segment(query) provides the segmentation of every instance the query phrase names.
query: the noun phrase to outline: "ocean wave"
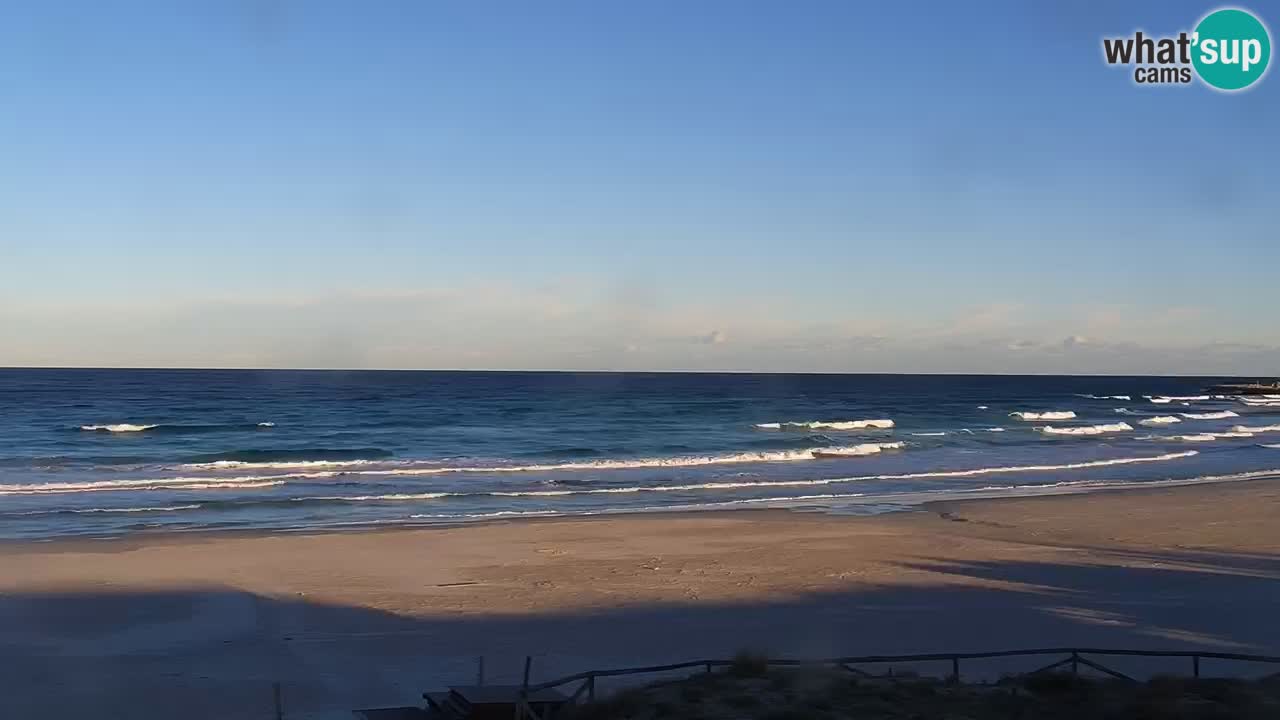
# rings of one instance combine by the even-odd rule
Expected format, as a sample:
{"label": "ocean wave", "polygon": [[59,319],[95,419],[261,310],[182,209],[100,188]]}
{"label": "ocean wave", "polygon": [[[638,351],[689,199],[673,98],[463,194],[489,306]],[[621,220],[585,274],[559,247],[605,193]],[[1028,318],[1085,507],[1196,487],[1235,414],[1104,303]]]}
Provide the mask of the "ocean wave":
{"label": "ocean wave", "polygon": [[754,504],[778,504],[839,499],[865,499],[887,505],[918,505],[943,498],[953,497],[959,499],[994,493],[1008,493],[1015,496],[1031,494],[1057,494],[1090,488],[1105,489],[1119,489],[1207,484],[1277,476],[1280,470],[1271,469],[1226,475],[1150,481],[1094,480],[1065,481],[1054,483],[1014,485],[996,485],[969,489],[926,491],[905,495],[871,496],[861,493],[840,493],[741,499],[725,501],[632,507],[604,508],[595,510],[506,510],[489,512],[456,514],[434,513],[411,514],[407,518],[455,521],[473,521],[511,517],[563,517],[703,510]]}
{"label": "ocean wave", "polygon": [[988,432],[1004,432],[1007,430],[1002,427],[992,427],[985,430]]}
{"label": "ocean wave", "polygon": [[80,425],[78,429],[88,432],[131,433],[178,434],[196,434],[263,429],[275,427],[275,422],[259,422],[253,423],[206,424],[168,424],[164,423],[142,424],[125,423]]}
{"label": "ocean wave", "polygon": [[938,437],[945,436],[949,433],[945,432],[919,432],[915,433],[911,433],[912,436],[923,437]]}
{"label": "ocean wave", "polygon": [[523,465],[447,466],[378,468],[359,471],[361,475],[401,475],[405,476],[467,473],[522,473],[533,472],[688,467],[728,464],[792,462],[872,455],[885,450],[900,449],[906,446],[901,442],[867,443],[850,446],[811,447],[802,449],[735,453],[723,455],[685,456],[653,458],[618,459]]}
{"label": "ocean wave", "polygon": [[326,466],[361,465],[392,457],[393,453],[381,447],[333,449],[325,448],[275,449],[255,449],[239,450],[194,457],[181,466],[185,468],[197,469],[258,468],[293,469]]}
{"label": "ocean wave", "polygon": [[850,446],[815,449],[811,452],[815,458],[832,458],[855,457],[876,454],[885,450],[902,449],[906,444],[902,442],[888,442],[886,443],[866,443]]}
{"label": "ocean wave", "polygon": [[489,493],[434,492],[425,492],[421,493],[392,493],[375,495],[329,496],[309,496],[290,498],[290,502],[309,502],[314,501],[337,502],[395,501],[428,500],[473,495],[484,495]]}
{"label": "ocean wave", "polygon": [[545,498],[587,495],[686,492],[820,486],[868,481],[962,478],[1013,473],[1076,470],[1134,464],[1166,462],[1199,455],[1197,450],[1187,450],[1155,456],[1145,456],[1049,465],[1009,466],[960,470],[796,480],[728,481],[711,481],[703,483],[544,490],[525,490],[461,492],[393,493],[381,495],[301,497],[297,501],[406,501],[463,497],[541,497]]}
{"label": "ocean wave", "polygon": [[1144,419],[1139,421],[1139,424],[1149,426],[1155,426],[1173,424],[1181,422],[1179,418],[1172,416],[1157,416]]}
{"label": "ocean wave", "polygon": [[1174,402],[1192,402],[1209,400],[1212,397],[1208,395],[1199,395],[1195,396],[1144,396],[1153,403],[1158,404],[1168,404]]}
{"label": "ocean wave", "polygon": [[1139,414],[1129,409],[1124,407],[1119,408],[1115,408],[1114,411],[1116,414],[1133,415]]}
{"label": "ocean wave", "polygon": [[1021,411],[1009,413],[1009,415],[1025,421],[1045,421],[1073,419],[1077,417],[1075,411],[1057,411],[1035,412],[1026,412]]}
{"label": "ocean wave", "polygon": [[1129,395],[1100,395],[1086,394],[1079,397],[1089,398],[1087,399],[1108,400],[1116,400],[1129,401],[1133,398]]}
{"label": "ocean wave", "polygon": [[1280,449],[1280,444],[1264,444],[1260,447],[1271,449]]}
{"label": "ocean wave", "polygon": [[1228,410],[1226,411],[1203,413],[1180,413],[1181,416],[1188,419],[1203,420],[1224,419],[1238,417],[1237,413]]}
{"label": "ocean wave", "polygon": [[1280,432],[1280,425],[1258,426],[1252,426],[1236,425],[1231,428],[1231,432],[1248,433],[1261,433]]}
{"label": "ocean wave", "polygon": [[23,511],[12,513],[0,513],[0,515],[13,517],[20,516],[37,516],[70,514],[74,515],[87,514],[118,514],[173,512],[198,509],[204,506],[198,503],[181,505],[111,508],[57,509]]}
{"label": "ocean wave", "polygon": [[1125,422],[1117,423],[1075,427],[1060,427],[1046,426],[1038,428],[1039,431],[1048,434],[1059,435],[1090,436],[1118,432],[1130,431],[1134,428]]}
{"label": "ocean wave", "polygon": [[1230,439],[1251,438],[1255,436],[1251,433],[1227,431],[1214,433],[1209,432],[1188,434],[1184,435],[1154,435],[1135,438],[1141,440],[1164,441],[1201,442],[1207,442],[1222,439]]}
{"label": "ocean wave", "polygon": [[232,478],[185,477],[168,478],[107,480],[63,483],[8,484],[0,484],[0,495],[37,495],[97,492],[153,490],[173,490],[178,491],[212,489],[252,489],[283,485],[286,481],[282,477],[248,476]]}
{"label": "ocean wave", "polygon": [[407,517],[411,519],[427,519],[472,521],[510,517],[576,517],[624,514],[678,512],[716,509],[744,505],[779,504],[837,499],[850,499],[866,497],[863,493],[839,493],[760,498],[752,498],[694,503],[615,508],[604,508],[596,510],[509,510],[480,513],[452,514],[413,514]]}
{"label": "ocean wave", "polygon": [[802,421],[759,423],[754,426],[761,429],[816,429],[837,430],[886,429],[893,428],[895,424],[892,419],[865,419],[863,420],[835,421]]}

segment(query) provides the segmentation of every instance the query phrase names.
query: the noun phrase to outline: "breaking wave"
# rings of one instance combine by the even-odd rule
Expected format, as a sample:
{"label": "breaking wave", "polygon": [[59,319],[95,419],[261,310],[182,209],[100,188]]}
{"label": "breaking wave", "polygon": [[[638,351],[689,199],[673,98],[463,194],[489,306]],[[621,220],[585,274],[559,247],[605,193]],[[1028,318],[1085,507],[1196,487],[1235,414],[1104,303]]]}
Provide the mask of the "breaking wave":
{"label": "breaking wave", "polygon": [[174,434],[197,434],[241,431],[272,428],[276,424],[272,422],[258,422],[254,423],[205,424],[165,424],[161,423],[147,424],[120,423],[108,424],[92,424],[79,426],[79,430],[89,432]]}
{"label": "breaking wave", "polygon": [[507,473],[586,470],[603,470],[705,466],[709,465],[806,461],[871,455],[887,450],[904,448],[905,444],[901,442],[867,443],[850,446],[837,446],[775,451],[749,452],[722,455],[600,460],[528,465],[407,467],[366,470],[361,474],[404,475],[427,475],[461,473]]}
{"label": "breaking wave", "polygon": [[1181,422],[1181,421],[1178,417],[1170,416],[1158,416],[1144,419],[1139,421],[1140,425],[1155,426],[1173,424]]}
{"label": "breaking wave", "polygon": [[1089,436],[1118,432],[1130,431],[1134,428],[1125,422],[1117,423],[1075,427],[1060,427],[1046,426],[1038,428],[1039,431],[1047,434],[1060,435]]}
{"label": "breaking wave", "polygon": [[97,431],[118,433],[125,432],[142,432],[160,427],[154,424],[144,425],[121,423],[119,424],[89,425],[80,426],[80,430],[84,431],[99,432]]}
{"label": "breaking wave", "polygon": [[1258,426],[1252,426],[1236,425],[1231,428],[1231,432],[1246,433],[1261,433],[1280,432],[1280,425]]}
{"label": "breaking wave", "polygon": [[145,479],[110,480],[62,483],[0,484],[0,495],[39,495],[119,491],[160,490],[182,491],[216,489],[252,489],[283,485],[285,481],[282,476],[272,477],[248,476],[232,478],[184,477]]}
{"label": "breaking wave", "polygon": [[0,514],[11,516],[37,516],[71,514],[75,515],[84,514],[118,514],[173,512],[198,509],[204,506],[198,503],[181,505],[141,507],[107,508],[61,509],[35,510]]}
{"label": "breaking wave", "polygon": [[815,421],[759,423],[754,426],[761,429],[814,429],[837,430],[880,429],[894,428],[895,422],[891,419],[866,419],[862,420],[838,421]]}
{"label": "breaking wave", "polygon": [[1280,407],[1280,399],[1269,399],[1265,398],[1261,399],[1255,398],[1246,398],[1242,397],[1237,399],[1238,401],[1249,407]]}
{"label": "breaking wave", "polygon": [[339,467],[350,465],[361,465],[392,457],[393,453],[378,447],[343,449],[313,448],[279,450],[241,450],[195,457],[181,467],[192,469],[259,468],[266,469],[294,469],[327,466]]}
{"label": "breaking wave", "polygon": [[1228,410],[1226,411],[1203,413],[1180,413],[1181,416],[1188,419],[1203,420],[1224,419],[1238,417],[1237,413]]}
{"label": "breaking wave", "polygon": [[1014,473],[1071,470],[1171,461],[1199,455],[1198,451],[1187,450],[1155,456],[1146,456],[1050,465],[1011,466],[960,470],[796,480],[728,481],[711,481],[702,483],[546,490],[524,490],[472,492],[391,493],[380,495],[300,497],[297,501],[392,501],[438,499],[453,497],[563,497],[567,496],[680,492],[820,486],[865,481],[936,479],[971,477]]}
{"label": "breaking wave", "polygon": [[1073,419],[1077,417],[1074,411],[1021,412],[1020,412],[1010,412],[1010,416],[1026,421],[1044,421]]}

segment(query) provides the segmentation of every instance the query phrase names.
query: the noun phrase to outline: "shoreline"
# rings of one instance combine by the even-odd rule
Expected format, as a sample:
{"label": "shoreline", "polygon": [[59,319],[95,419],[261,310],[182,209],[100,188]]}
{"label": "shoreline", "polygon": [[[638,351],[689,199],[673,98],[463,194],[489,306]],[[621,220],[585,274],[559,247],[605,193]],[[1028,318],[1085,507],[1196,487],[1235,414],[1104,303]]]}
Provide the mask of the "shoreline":
{"label": "shoreline", "polygon": [[[1280,483],[1280,473],[1268,470],[1255,472],[1256,477],[1227,476],[1131,482],[1127,484],[1054,488],[1051,492],[1042,492],[1031,486],[1021,493],[983,494],[979,491],[954,493],[961,496],[929,500],[877,513],[859,514],[781,507],[745,507],[734,509],[686,509],[626,510],[502,517],[439,522],[374,521],[336,525],[277,529],[255,528],[240,528],[139,531],[123,535],[100,536],[87,534],[54,536],[37,538],[0,538],[0,555],[9,547],[32,548],[79,543],[145,544],[173,540],[197,540],[203,538],[252,538],[393,533],[570,521],[581,522],[619,518],[655,518],[693,516],[731,516],[741,514],[827,517],[844,523],[920,513],[937,513],[939,508],[977,504],[999,503],[1038,499],[1049,500],[1086,495],[1158,493],[1175,489],[1259,483]],[[867,499],[890,504],[899,496],[890,494]]]}
{"label": "shoreline", "polygon": [[[763,509],[543,518],[349,532],[264,534],[224,531],[121,539],[0,543],[0,663],[14,670],[0,680],[0,692],[19,715],[73,716],[106,711],[143,719],[248,717],[269,712],[272,682],[282,684],[290,718],[348,717],[353,708],[416,704],[424,690],[474,679],[476,657],[485,656],[491,683],[518,681],[523,656],[535,656],[535,682],[591,668],[659,664],[750,649],[793,657],[980,651],[998,647],[1107,646],[1149,649],[1206,649],[1280,655],[1280,628],[1272,621],[1280,595],[1280,479],[1050,496],[942,501],[905,512],[863,517]],[[1117,667],[1134,674],[1185,670],[1158,664]],[[1217,664],[1208,672],[1249,672]]]}

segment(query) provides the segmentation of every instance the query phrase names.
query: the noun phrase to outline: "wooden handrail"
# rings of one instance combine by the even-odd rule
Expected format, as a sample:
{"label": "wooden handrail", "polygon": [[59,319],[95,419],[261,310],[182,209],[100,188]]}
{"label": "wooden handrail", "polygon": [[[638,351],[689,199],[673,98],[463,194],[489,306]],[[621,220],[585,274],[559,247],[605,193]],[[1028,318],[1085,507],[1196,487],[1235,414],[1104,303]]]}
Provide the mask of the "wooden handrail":
{"label": "wooden handrail", "polygon": [[[1065,655],[1076,657],[1083,655],[1192,658],[1197,669],[1201,658],[1280,664],[1280,656],[1276,656],[1197,650],[1141,650],[1106,648],[1087,648],[1056,647],[978,652],[855,656],[821,659],[768,659],[763,662],[770,666],[834,665],[874,664],[941,661],[952,661],[954,669],[960,660],[1047,655]],[[523,691],[525,695],[576,681],[591,680],[597,678],[656,673],[699,667],[708,668],[733,666],[734,660],[709,660],[704,659],[669,664],[600,670],[584,671],[539,684],[527,685]]]}

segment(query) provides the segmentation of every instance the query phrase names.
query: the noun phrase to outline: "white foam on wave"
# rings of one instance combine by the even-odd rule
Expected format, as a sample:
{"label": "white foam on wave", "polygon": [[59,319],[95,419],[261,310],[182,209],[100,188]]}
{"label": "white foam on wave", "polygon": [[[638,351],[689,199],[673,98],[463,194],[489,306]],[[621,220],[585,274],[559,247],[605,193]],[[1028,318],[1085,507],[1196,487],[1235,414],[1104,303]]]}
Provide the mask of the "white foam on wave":
{"label": "white foam on wave", "polygon": [[911,433],[912,436],[923,437],[938,437],[945,436],[949,433],[945,432],[919,432],[915,433]]}
{"label": "white foam on wave", "polygon": [[887,429],[895,427],[895,422],[891,419],[864,419],[862,420],[836,421],[803,421],[760,423],[754,426],[761,429],[786,429],[791,428],[806,429],[843,430],[874,429]]}
{"label": "white foam on wave", "polygon": [[1164,441],[1203,442],[1207,442],[1222,439],[1228,439],[1251,438],[1255,436],[1251,433],[1227,431],[1223,432],[1211,433],[1207,432],[1182,435],[1158,435],[1146,436],[1135,438],[1141,440]]}
{"label": "white foam on wave", "polygon": [[1060,427],[1046,426],[1038,428],[1040,432],[1048,434],[1059,435],[1089,436],[1134,430],[1128,423],[1117,423],[1075,427]]}
{"label": "white foam on wave", "polygon": [[395,465],[399,461],[359,459],[357,460],[311,460],[289,461],[254,461],[222,460],[203,463],[191,463],[180,465],[180,468],[191,470],[257,469],[268,470],[274,469],[287,470],[296,470],[318,468],[339,468],[364,466],[374,464],[384,465],[389,464]]}
{"label": "white foam on wave", "polygon": [[1027,412],[1020,411],[1009,413],[1010,416],[1026,421],[1045,421],[1073,419],[1077,417],[1075,411],[1057,411],[1035,412]]}
{"label": "white foam on wave", "polygon": [[1238,414],[1229,410],[1224,411],[1203,413],[1180,413],[1181,416],[1188,419],[1203,420],[1224,419],[1238,417]]}
{"label": "white foam on wave", "polygon": [[1076,470],[1134,464],[1165,462],[1195,456],[1199,451],[1187,450],[1162,455],[1122,458],[1051,465],[1011,466],[962,470],[940,471],[800,480],[728,481],[711,481],[706,483],[596,488],[579,488],[569,489],[405,494],[401,493],[370,496],[334,496],[303,498],[299,500],[397,500],[411,500],[485,496],[502,497],[562,497],[566,496],[681,492],[819,486],[867,481],[961,478],[1014,473]]}
{"label": "white foam on wave", "polygon": [[886,450],[902,449],[906,443],[900,442],[872,443],[866,443],[850,446],[823,448],[813,450],[812,453],[815,458],[831,458],[856,457],[876,454]]}
{"label": "white foam on wave", "polygon": [[904,448],[903,442],[887,442],[838,447],[819,447],[791,450],[750,452],[720,455],[578,461],[558,463],[503,466],[452,466],[402,467],[359,471],[361,475],[428,475],[462,473],[515,473],[561,471],[638,469],[645,468],[689,467],[728,464],[794,462],[837,457],[855,457],[875,454],[885,450]]}
{"label": "white foam on wave", "polygon": [[270,427],[275,427],[275,422],[260,422],[256,424],[259,427],[269,428]]}
{"label": "white foam on wave", "polygon": [[1231,432],[1248,433],[1259,433],[1280,432],[1280,425],[1256,426],[1252,426],[1236,425],[1231,428]]}
{"label": "white foam on wave", "polygon": [[412,514],[409,519],[429,519],[475,521],[508,517],[570,517],[646,513],[681,512],[718,509],[736,506],[768,504],[784,505],[788,503],[807,502],[837,499],[851,499],[867,497],[862,493],[837,493],[761,498],[752,498],[722,501],[633,507],[605,508],[594,510],[510,510],[481,513],[455,514]]}
{"label": "white foam on wave", "polygon": [[1246,398],[1242,397],[1237,399],[1238,401],[1249,407],[1280,407],[1280,399],[1266,399]]}
{"label": "white foam on wave", "polygon": [[247,476],[232,478],[185,477],[166,478],[109,480],[65,483],[14,484],[0,484],[0,495],[34,495],[121,491],[154,490],[251,489],[282,485],[286,481],[280,477]]}
{"label": "white foam on wave", "polygon": [[992,427],[985,430],[988,432],[1004,432],[1007,430],[1002,427]]}
{"label": "white foam on wave", "polygon": [[988,405],[979,405],[978,404],[977,409],[981,410],[985,410],[988,409]]}
{"label": "white foam on wave", "polygon": [[1181,422],[1181,421],[1178,417],[1170,416],[1158,416],[1144,419],[1139,421],[1140,425],[1155,426],[1173,424]]}
{"label": "white foam on wave", "polygon": [[1212,397],[1208,395],[1199,395],[1197,396],[1146,396],[1153,404],[1168,404],[1174,402],[1192,402],[1209,400]]}
{"label": "white foam on wave", "polygon": [[914,506],[937,500],[1072,494],[1097,490],[1122,490],[1135,488],[1168,487],[1218,483],[1277,476],[1280,468],[1227,475],[1147,481],[1093,480],[1067,481],[1046,484],[996,485],[979,488],[927,491],[905,494],[868,496],[862,493],[841,493],[742,499],[726,501],[633,507],[604,508],[595,510],[510,510],[463,514],[413,514],[407,518],[453,521],[479,521],[509,517],[562,517],[707,510],[751,504],[771,504],[783,506],[792,503],[839,499],[862,500],[884,505],[903,505]]}
{"label": "white foam on wave", "polygon": [[1115,407],[1114,412],[1118,414],[1133,415],[1138,414],[1124,407],[1116,408]]}
{"label": "white foam on wave", "polygon": [[1133,398],[1129,395],[1099,395],[1087,394],[1080,397],[1090,398],[1088,399],[1107,400],[1117,400],[1128,401]]}
{"label": "white foam on wave", "polygon": [[1271,449],[1280,449],[1280,444],[1264,444],[1260,446],[1266,448]]}
{"label": "white foam on wave", "polygon": [[173,512],[198,509],[203,506],[198,503],[181,505],[110,508],[58,509],[36,510],[12,513],[15,516],[31,516],[54,515],[66,513],[81,514],[117,514]]}
{"label": "white foam on wave", "polygon": [[352,502],[375,501],[405,501],[439,499],[441,498],[468,495],[468,493],[446,492],[425,492],[421,493],[394,493],[374,495],[334,496],[308,496],[291,498],[293,502],[320,501]]}
{"label": "white foam on wave", "polygon": [[137,432],[141,432],[158,427],[156,424],[149,424],[143,425],[123,423],[117,424],[87,425],[80,426],[81,431],[101,431],[117,433]]}

